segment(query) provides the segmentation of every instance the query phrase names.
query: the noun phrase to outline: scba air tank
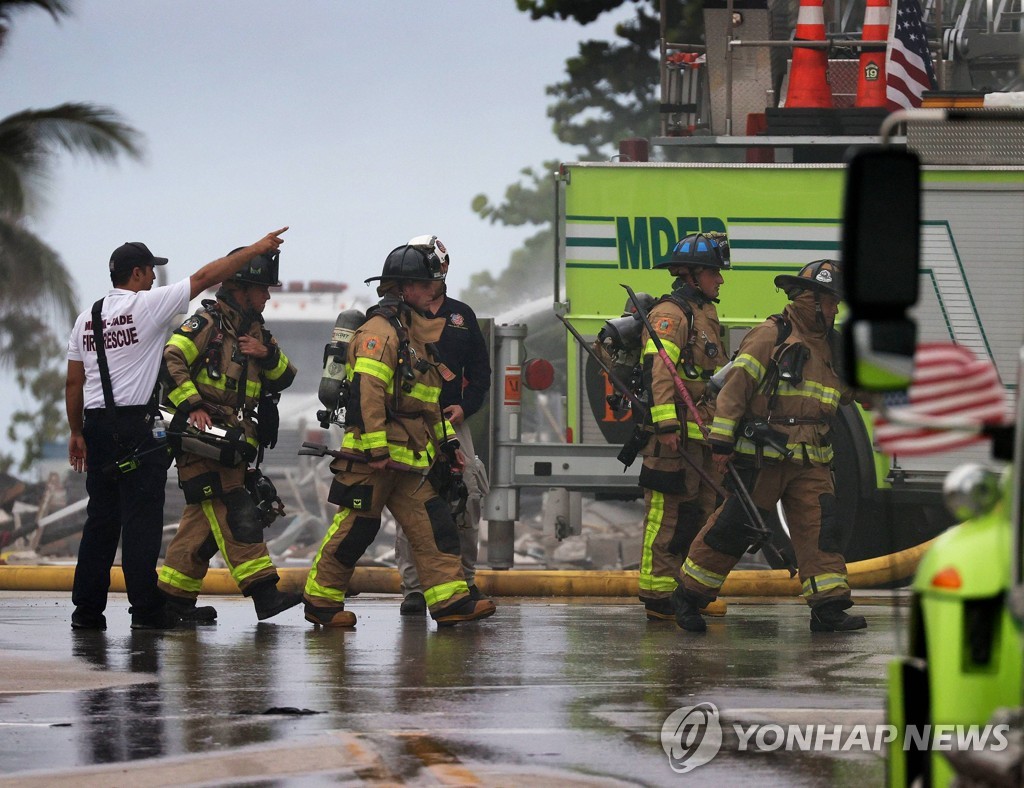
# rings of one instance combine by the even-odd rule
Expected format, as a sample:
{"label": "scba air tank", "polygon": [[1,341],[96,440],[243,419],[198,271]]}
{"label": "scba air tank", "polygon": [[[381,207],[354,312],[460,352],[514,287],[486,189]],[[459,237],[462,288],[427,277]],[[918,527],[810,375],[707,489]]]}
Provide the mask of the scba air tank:
{"label": "scba air tank", "polygon": [[343,396],[347,388],[345,367],[349,343],[355,332],[366,320],[364,313],[355,309],[349,309],[338,314],[332,333],[331,340],[324,348],[322,377],[319,385],[318,394],[319,400],[331,414],[344,406]]}

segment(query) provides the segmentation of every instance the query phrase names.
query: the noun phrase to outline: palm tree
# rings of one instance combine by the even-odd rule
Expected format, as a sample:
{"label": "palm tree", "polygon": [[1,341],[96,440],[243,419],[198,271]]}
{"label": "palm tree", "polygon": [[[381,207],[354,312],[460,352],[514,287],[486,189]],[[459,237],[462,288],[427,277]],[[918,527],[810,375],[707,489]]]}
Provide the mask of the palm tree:
{"label": "palm tree", "polygon": [[[49,168],[58,153],[86,154],[101,160],[114,161],[121,155],[141,159],[140,135],[109,108],[83,103],[67,103],[48,109],[29,109],[0,119],[0,367],[12,368],[19,387],[30,394],[33,403],[28,410],[15,411],[5,433],[9,444],[22,443],[24,451],[19,468],[26,471],[40,455],[44,444],[66,434],[61,412],[63,396],[62,342],[55,339],[72,324],[77,310],[71,276],[57,253],[30,230],[25,221],[40,203]],[[32,8],[44,10],[57,22],[70,13],[70,0],[0,0],[0,49],[4,46],[12,13]],[[10,467],[15,458],[0,451],[0,471]]]}
{"label": "palm tree", "polygon": [[[67,103],[47,109],[22,111],[0,120],[0,366],[12,365],[19,371],[42,362],[31,346],[40,326],[38,316],[44,313],[61,324],[73,321],[76,311],[75,296],[71,278],[58,254],[26,227],[25,220],[39,204],[49,168],[58,152],[84,153],[101,160],[113,161],[123,154],[135,159],[141,158],[140,135],[109,108],[83,103]],[[0,50],[5,42],[12,13],[34,7],[48,12],[57,22],[70,13],[70,0],[0,0]]]}

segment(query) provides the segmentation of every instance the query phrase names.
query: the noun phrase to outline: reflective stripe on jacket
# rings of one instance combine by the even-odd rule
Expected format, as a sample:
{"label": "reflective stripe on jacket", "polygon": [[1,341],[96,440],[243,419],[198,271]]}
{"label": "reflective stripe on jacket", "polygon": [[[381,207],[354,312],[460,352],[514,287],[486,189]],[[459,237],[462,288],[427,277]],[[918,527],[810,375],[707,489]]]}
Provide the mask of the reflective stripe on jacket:
{"label": "reflective stripe on jacket", "polygon": [[[292,384],[297,370],[272,336],[259,321],[254,321],[245,334],[278,349],[277,357],[270,356],[267,361],[251,358],[244,364],[245,358],[238,349],[236,327],[242,322],[239,313],[218,298],[216,308],[220,315],[223,342],[216,367],[220,377],[213,377],[205,359],[208,347],[216,332],[216,321],[206,306],[187,320],[173,333],[164,349],[164,364],[174,386],[167,395],[175,410],[185,402],[193,409],[202,403],[218,414],[226,427],[243,425],[248,443],[257,446],[255,426],[251,418],[264,387],[271,391],[281,391]],[[245,394],[242,400],[243,420],[238,419],[239,389],[243,385]],[[245,379],[241,380],[244,365]]]}
{"label": "reflective stripe on jacket", "polygon": [[[779,332],[776,319],[770,318],[746,334],[716,402],[716,412],[710,435],[711,443],[732,447],[737,454],[754,458],[758,446],[738,431],[745,420],[767,420],[771,429],[782,435],[787,449],[792,452],[791,461],[801,463],[805,460],[816,465],[829,465],[834,457],[829,437],[833,419],[840,405],[852,401],[852,392],[842,381],[832,365],[832,351],[826,331],[816,325],[813,297],[806,293],[785,308],[783,314],[792,330],[782,343],[778,342]],[[798,343],[809,351],[799,384],[780,381],[767,392],[762,384],[767,377],[774,377],[772,357],[786,347]],[[761,447],[763,458],[781,459],[783,455],[769,444]]]}
{"label": "reflective stripe on jacket", "polygon": [[[389,319],[379,313],[372,316],[358,329],[350,342],[346,374],[351,384],[351,392],[346,412],[346,425],[341,447],[343,453],[362,461],[389,458],[395,463],[413,470],[424,471],[430,466],[440,446],[454,440],[454,429],[442,418],[439,403],[442,379],[435,360],[429,356],[425,344],[436,342],[445,324],[444,319],[428,319],[411,310],[402,310],[400,318],[408,331],[413,372],[411,379],[403,376],[399,356],[399,335]],[[427,360],[428,366],[424,371],[415,368],[417,360]]]}
{"label": "reflective stripe on jacket", "polygon": [[[652,308],[648,315],[651,324],[661,341],[680,378],[695,404],[699,403],[704,394],[708,379],[725,361],[718,315],[714,303],[692,296],[685,299],[693,314],[693,334],[695,341],[689,347],[689,353],[692,358],[692,371],[699,375],[696,379],[689,377],[684,367],[685,354],[690,338],[689,319],[684,309],[677,303],[665,297]],[[688,439],[703,441],[704,437],[677,390],[670,372],[658,352],[654,342],[644,329],[642,360],[645,386],[650,394],[650,415],[651,425],[656,433],[679,431],[682,423],[686,423],[686,435]],[[702,421],[710,428],[713,411],[708,404],[702,403],[699,408]],[[647,443],[641,454],[647,456],[656,450],[657,442],[652,440]],[[692,289],[688,286],[675,292],[676,297],[692,293]],[[658,450],[661,456],[665,456],[663,448]]]}

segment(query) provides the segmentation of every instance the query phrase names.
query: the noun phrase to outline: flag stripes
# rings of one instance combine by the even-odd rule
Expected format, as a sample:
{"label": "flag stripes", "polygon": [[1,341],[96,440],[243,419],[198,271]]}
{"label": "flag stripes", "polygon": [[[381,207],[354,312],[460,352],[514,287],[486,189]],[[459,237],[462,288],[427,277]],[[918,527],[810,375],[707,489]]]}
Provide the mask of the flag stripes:
{"label": "flag stripes", "polygon": [[982,425],[1002,423],[1006,410],[1006,394],[993,363],[987,359],[979,359],[968,348],[948,343],[927,343],[919,346],[916,352],[912,383],[907,396],[901,404],[893,404],[875,418],[875,439],[881,451],[891,455],[918,456],[963,447],[984,439],[979,433]]}

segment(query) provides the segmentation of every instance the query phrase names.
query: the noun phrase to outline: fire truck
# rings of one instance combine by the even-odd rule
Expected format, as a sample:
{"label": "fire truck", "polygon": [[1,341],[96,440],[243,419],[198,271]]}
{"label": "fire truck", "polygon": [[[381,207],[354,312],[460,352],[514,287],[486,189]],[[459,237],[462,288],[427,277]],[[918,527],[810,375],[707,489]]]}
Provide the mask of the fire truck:
{"label": "fire truck", "polygon": [[[786,297],[771,284],[777,273],[794,272],[810,260],[839,257],[845,156],[856,146],[875,142],[886,109],[854,107],[862,11],[855,5],[828,5],[827,68],[836,106],[824,110],[775,106],[786,92],[795,17],[790,3],[705,3],[706,46],[662,43],[662,137],[625,141],[613,161],[565,163],[557,171],[556,246],[552,308],[591,342],[607,320],[624,314],[625,284],[656,297],[670,290],[670,276],[651,267],[668,256],[677,239],[696,231],[727,231],[732,255],[719,306],[728,354],[734,353],[745,332],[782,308]],[[922,161],[922,296],[915,312],[922,340],[946,340],[962,344],[995,364],[1004,383],[1012,391],[1024,318],[1019,307],[1024,249],[1024,145],[981,120],[948,130],[911,121],[894,136],[894,145],[917,152]],[[565,336],[565,442],[523,440],[520,385],[530,386],[523,325],[496,325],[490,459],[492,490],[487,509],[493,540],[502,532],[510,545],[520,491],[533,488],[553,490],[560,510],[548,518],[563,536],[580,532],[580,499],[637,495],[638,464],[626,472],[615,457],[632,430],[631,420],[608,407],[611,382],[571,336]],[[874,450],[871,415],[859,404],[842,409],[835,430],[837,493],[840,498],[848,561],[889,554],[932,538],[953,523],[941,497],[942,480],[950,467],[981,456],[983,450],[965,449],[932,459],[889,458]],[[929,101],[975,107],[984,103],[984,86],[1008,87],[1017,72],[1020,18],[1010,6],[959,2],[936,16],[937,6],[925,3],[925,26],[935,41],[939,77],[950,90],[934,92]],[[662,161],[647,161],[652,148]],[[733,134],[741,124],[749,134]]]}

